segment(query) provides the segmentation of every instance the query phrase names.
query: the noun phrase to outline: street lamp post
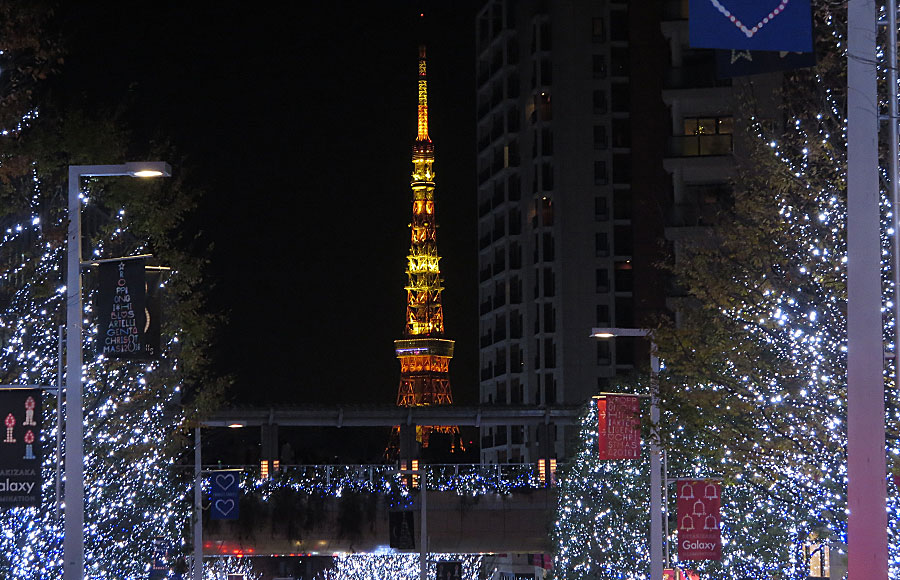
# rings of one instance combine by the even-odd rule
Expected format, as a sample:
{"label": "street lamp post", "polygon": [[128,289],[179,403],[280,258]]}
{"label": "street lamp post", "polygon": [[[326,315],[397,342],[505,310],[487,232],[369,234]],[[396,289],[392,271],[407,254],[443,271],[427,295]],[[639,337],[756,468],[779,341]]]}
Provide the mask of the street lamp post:
{"label": "street lamp post", "polygon": [[650,453],[650,580],[662,580],[664,565],[664,547],[666,540],[663,531],[663,518],[668,516],[663,511],[664,480],[662,470],[662,458],[659,433],[659,384],[658,380],[659,362],[657,347],[650,330],[644,329],[614,328],[593,328],[591,334],[594,338],[631,337],[641,337],[650,339],[650,416],[651,420]]}
{"label": "street lamp post", "polygon": [[428,576],[428,547],[427,526],[426,479],[427,475],[424,465],[420,465],[417,469],[411,469],[407,470],[403,469],[397,471],[398,474],[405,475],[420,476],[420,580],[427,580]]}
{"label": "street lamp post", "polygon": [[165,162],[131,162],[118,165],[73,165],[68,167],[68,208],[66,310],[66,366],[65,485],[64,497],[65,505],[63,572],[63,580],[84,580],[84,503],[83,404],[82,400],[83,364],[82,342],[83,322],[81,259],[80,181],[82,177],[119,176],[144,177],[170,176],[171,167]]}

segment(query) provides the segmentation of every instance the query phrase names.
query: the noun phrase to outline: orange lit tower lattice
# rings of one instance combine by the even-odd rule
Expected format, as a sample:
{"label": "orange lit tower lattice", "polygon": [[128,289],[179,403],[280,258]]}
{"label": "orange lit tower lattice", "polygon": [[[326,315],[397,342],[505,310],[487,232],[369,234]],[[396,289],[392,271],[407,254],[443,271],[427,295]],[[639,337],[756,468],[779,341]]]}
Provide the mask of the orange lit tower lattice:
{"label": "orange lit tower lattice", "polygon": [[[442,283],[439,266],[440,257],[437,252],[434,189],[434,146],[428,134],[427,86],[425,48],[420,46],[418,66],[418,112],[417,135],[412,154],[413,169],[411,181],[412,203],[411,242],[406,272],[408,277],[407,292],[406,324],[403,338],[395,341],[395,352],[400,361],[401,373],[397,404],[404,407],[453,404],[449,375],[449,362],[453,355],[454,341],[444,337],[444,323],[441,299]],[[454,440],[458,439],[458,427],[425,427],[417,427],[417,439],[427,448],[429,432],[445,432],[455,435]]]}

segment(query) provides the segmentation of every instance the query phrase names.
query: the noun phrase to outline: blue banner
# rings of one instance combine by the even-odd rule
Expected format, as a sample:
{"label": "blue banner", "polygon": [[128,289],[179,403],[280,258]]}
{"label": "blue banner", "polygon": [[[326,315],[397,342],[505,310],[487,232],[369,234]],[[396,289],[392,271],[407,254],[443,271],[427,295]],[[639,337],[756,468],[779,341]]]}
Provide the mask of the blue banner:
{"label": "blue banner", "polygon": [[690,0],[689,11],[690,46],[694,48],[711,48],[768,51],[813,52],[812,23],[810,0]]}
{"label": "blue banner", "polygon": [[240,470],[221,470],[211,472],[210,514],[210,518],[214,520],[236,520],[239,516],[239,505],[240,495],[239,480]]}
{"label": "blue banner", "polygon": [[816,58],[814,53],[798,53],[738,50],[716,50],[716,69],[718,78],[728,78],[810,67],[816,66]]}
{"label": "blue banner", "polygon": [[165,538],[155,538],[152,545],[153,549],[150,575],[148,580],[161,580],[167,577],[171,568],[169,564],[169,548]]}

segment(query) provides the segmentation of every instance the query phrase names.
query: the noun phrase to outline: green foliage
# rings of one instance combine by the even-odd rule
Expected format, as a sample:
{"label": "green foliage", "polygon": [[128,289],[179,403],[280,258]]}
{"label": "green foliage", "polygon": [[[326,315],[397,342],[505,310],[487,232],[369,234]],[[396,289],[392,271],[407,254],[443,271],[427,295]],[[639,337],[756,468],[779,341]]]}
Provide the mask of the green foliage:
{"label": "green foliage", "polygon": [[[82,180],[85,260],[152,253],[151,264],[171,268],[163,280],[163,355],[155,362],[110,361],[97,356],[92,318],[93,276],[85,274],[85,389],[86,560],[89,578],[144,578],[148,562],[136,555],[149,554],[152,538],[164,537],[174,546],[182,545],[190,515],[189,471],[176,467],[185,447],[184,435],[199,415],[214,406],[228,380],[216,376],[209,364],[210,339],[217,321],[204,311],[204,248],[185,229],[200,193],[186,185],[184,169],[173,178],[157,180],[110,178]],[[54,13],[45,3],[0,2],[0,146],[0,359],[0,381],[5,383],[56,384],[58,327],[65,321],[65,264],[67,217],[67,167],[74,164],[111,164],[133,159],[166,159],[177,167],[178,153],[162,140],[150,146],[135,145],[127,130],[127,110],[98,111],[89,102],[53,90],[53,83],[43,82],[62,64],[61,45],[50,30]],[[53,510],[53,474],[49,460],[45,465],[44,503],[40,510],[13,510],[0,514],[0,524],[6,532],[0,540],[0,575],[6,578],[60,578],[62,527]],[[54,433],[44,435],[47,448],[56,442]],[[48,415],[45,424],[56,424]]]}

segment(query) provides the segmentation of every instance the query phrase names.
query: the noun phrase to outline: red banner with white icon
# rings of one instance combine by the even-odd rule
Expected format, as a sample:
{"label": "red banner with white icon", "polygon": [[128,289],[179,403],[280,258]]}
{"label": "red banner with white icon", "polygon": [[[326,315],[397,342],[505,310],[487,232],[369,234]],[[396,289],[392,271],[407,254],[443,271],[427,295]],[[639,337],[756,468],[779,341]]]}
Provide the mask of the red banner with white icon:
{"label": "red banner with white icon", "polygon": [[599,459],[604,460],[629,459],[636,459],[640,457],[640,402],[639,397],[631,395],[607,395],[598,399],[598,417]]}
{"label": "red banner with white icon", "polygon": [[695,560],[721,560],[720,503],[721,481],[706,479],[699,480],[681,479],[677,481],[678,549],[678,559],[682,561]]}

